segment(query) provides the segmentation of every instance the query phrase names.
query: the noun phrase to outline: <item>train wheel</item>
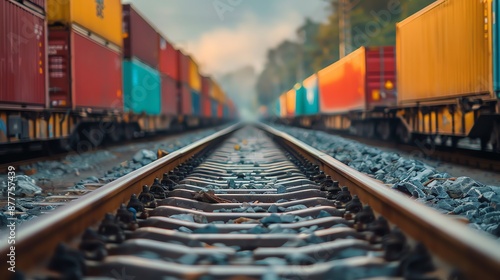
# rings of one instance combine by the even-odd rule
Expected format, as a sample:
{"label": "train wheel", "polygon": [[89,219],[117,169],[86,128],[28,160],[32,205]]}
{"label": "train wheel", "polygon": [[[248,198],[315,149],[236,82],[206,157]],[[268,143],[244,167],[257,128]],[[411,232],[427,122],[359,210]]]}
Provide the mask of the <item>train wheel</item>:
{"label": "train wheel", "polygon": [[399,124],[397,130],[397,134],[398,138],[402,143],[409,144],[411,143],[413,139],[412,134],[403,124]]}
{"label": "train wheel", "polygon": [[492,145],[493,151],[497,153],[500,153],[500,123],[496,123],[493,128],[493,130],[490,138],[490,142]]}
{"label": "train wheel", "polygon": [[110,141],[115,143],[120,141],[121,140],[122,140],[124,132],[123,133],[123,128],[120,124],[114,123],[107,133],[107,136]]}
{"label": "train wheel", "polygon": [[377,133],[379,137],[383,140],[389,140],[392,136],[391,129],[390,125],[388,121],[380,121],[377,125]]}

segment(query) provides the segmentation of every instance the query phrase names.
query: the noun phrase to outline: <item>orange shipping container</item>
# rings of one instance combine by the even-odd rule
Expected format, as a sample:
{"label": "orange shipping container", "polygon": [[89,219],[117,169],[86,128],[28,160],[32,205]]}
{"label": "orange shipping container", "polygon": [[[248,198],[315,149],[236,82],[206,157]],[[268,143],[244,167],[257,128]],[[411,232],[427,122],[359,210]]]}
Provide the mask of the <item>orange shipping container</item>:
{"label": "orange shipping container", "polygon": [[189,77],[188,81],[190,88],[198,92],[201,92],[202,88],[201,75],[200,75],[198,66],[195,61],[191,58],[190,57],[189,66]]}
{"label": "orange shipping container", "polygon": [[294,88],[286,93],[286,116],[291,117],[295,116],[296,104],[296,92]]}
{"label": "orange shipping container", "polygon": [[279,97],[280,107],[280,117],[286,117],[287,115],[287,105],[286,94],[287,93],[283,94]]}
{"label": "orange shipping container", "polygon": [[122,47],[123,43],[122,32],[122,6],[120,0],[95,1],[87,0],[48,0],[47,7],[47,18],[49,25],[57,23],[67,25],[75,23],[91,31],[116,45]]}
{"label": "orange shipping container", "polygon": [[451,0],[439,0],[416,14],[397,24],[397,42],[398,104],[408,104],[425,101],[445,100],[463,96],[483,94],[483,98],[489,98],[492,93],[491,23],[493,22],[490,9],[491,1]]}
{"label": "orange shipping container", "polygon": [[214,80],[212,80],[212,85],[210,95],[212,98],[223,104],[227,103],[226,102],[225,94],[219,84]]}

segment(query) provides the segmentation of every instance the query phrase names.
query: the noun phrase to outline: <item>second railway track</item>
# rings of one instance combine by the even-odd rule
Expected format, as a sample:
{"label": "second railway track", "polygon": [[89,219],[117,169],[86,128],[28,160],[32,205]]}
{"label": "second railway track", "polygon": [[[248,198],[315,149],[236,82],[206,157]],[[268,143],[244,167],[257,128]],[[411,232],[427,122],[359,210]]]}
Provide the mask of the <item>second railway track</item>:
{"label": "second railway track", "polygon": [[[496,279],[500,272],[500,246],[498,242],[424,206],[396,192],[289,136],[264,125],[246,127],[235,125],[156,161],[54,211],[36,221],[25,224],[16,237],[16,271],[22,271],[27,278],[46,276],[67,279],[101,276],[109,278],[178,279],[356,279],[378,277],[433,279],[447,279],[461,275],[471,279]],[[2,262],[0,275],[11,276],[6,262]],[[1,255],[6,256],[11,248],[2,240]],[[144,185],[152,186],[143,190]]]}

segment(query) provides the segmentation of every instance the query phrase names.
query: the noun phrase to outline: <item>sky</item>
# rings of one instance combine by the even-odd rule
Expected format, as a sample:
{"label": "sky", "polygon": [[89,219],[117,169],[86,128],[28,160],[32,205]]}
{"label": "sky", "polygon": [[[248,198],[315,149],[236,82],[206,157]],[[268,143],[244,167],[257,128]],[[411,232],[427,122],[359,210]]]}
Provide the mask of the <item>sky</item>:
{"label": "sky", "polygon": [[305,17],[309,17],[318,21],[325,21],[327,17],[326,1],[322,0],[124,0],[123,3],[131,3],[172,42],[193,56],[200,66],[202,73],[214,76],[218,76],[251,64],[257,72],[261,71],[264,65],[268,49],[276,46],[285,39],[296,39],[295,31],[303,22]]}

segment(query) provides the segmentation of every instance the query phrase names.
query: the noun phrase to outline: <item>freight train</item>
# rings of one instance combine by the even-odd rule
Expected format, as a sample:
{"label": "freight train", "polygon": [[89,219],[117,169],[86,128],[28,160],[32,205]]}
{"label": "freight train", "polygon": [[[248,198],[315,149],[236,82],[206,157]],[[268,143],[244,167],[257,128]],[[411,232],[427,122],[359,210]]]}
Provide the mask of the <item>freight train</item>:
{"label": "freight train", "polygon": [[480,139],[481,149],[490,149],[500,153],[500,0],[471,1],[467,0],[439,0],[396,25],[396,47],[362,47],[296,85],[268,107],[268,112],[288,124],[320,129],[343,131],[366,137],[379,137],[385,140],[395,138],[406,143],[418,141],[443,145],[456,146],[461,138]]}
{"label": "freight train", "polygon": [[194,59],[178,49],[132,5],[122,5],[119,0],[94,1],[78,0],[67,1],[51,0],[0,0],[0,119],[0,154],[15,150],[27,150],[48,146],[88,149],[100,145],[104,140],[117,141],[134,138],[140,135],[218,124],[235,118],[237,113],[234,105],[217,82],[209,77],[202,76]]}

